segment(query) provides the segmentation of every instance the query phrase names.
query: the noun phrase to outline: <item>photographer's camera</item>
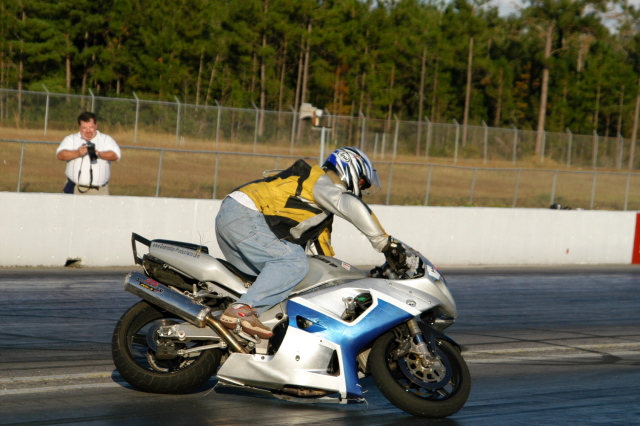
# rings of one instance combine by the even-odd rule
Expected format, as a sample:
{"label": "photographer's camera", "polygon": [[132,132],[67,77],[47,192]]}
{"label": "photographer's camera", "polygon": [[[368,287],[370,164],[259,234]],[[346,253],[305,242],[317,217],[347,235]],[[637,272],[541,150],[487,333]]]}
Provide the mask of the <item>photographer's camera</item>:
{"label": "photographer's camera", "polygon": [[88,154],[90,158],[91,162],[96,162],[98,157],[97,156],[96,150],[95,148],[95,144],[91,142],[87,142],[86,145],[88,150]]}

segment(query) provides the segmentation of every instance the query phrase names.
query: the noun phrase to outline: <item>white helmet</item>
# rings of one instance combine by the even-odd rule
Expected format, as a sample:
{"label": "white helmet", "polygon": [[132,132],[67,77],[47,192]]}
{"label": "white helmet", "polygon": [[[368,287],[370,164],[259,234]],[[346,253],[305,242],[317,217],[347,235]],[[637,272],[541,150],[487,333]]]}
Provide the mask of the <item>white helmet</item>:
{"label": "white helmet", "polygon": [[379,191],[381,187],[378,175],[371,162],[365,154],[359,149],[355,147],[347,147],[337,149],[328,156],[322,167],[336,173],[345,184],[348,191],[361,198],[361,192],[370,193],[374,193]]}

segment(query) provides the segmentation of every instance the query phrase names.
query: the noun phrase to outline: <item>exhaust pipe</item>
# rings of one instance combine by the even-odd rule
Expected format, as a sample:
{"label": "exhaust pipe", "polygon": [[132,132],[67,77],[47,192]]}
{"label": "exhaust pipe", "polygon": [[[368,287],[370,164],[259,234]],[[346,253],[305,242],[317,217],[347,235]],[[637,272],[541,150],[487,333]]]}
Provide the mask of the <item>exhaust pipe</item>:
{"label": "exhaust pipe", "polygon": [[155,280],[137,272],[132,272],[126,275],[124,283],[125,290],[196,325],[201,328],[208,326],[212,328],[224,339],[227,344],[237,352],[244,353],[248,353],[246,349],[240,344],[230,331],[217,319],[211,315],[211,308],[201,305],[197,303],[187,296],[166,286]]}

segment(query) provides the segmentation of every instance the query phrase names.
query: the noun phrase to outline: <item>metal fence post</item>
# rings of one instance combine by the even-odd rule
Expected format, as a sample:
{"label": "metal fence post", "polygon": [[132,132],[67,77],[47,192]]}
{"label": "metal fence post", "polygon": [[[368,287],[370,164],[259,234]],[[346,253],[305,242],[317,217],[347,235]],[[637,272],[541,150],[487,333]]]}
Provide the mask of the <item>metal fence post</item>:
{"label": "metal fence post", "polygon": [[515,125],[512,124],[514,131],[513,147],[512,160],[513,165],[517,164],[516,163],[517,151],[518,129],[515,126]]}
{"label": "metal fence post", "polygon": [[625,194],[624,209],[622,210],[626,211],[628,206],[628,199],[629,195],[630,183],[631,173],[628,172],[627,174],[627,178]]}
{"label": "metal fence post", "polygon": [[214,179],[213,184],[212,199],[216,199],[217,195],[217,183],[218,179],[219,161],[219,153],[216,153],[215,158],[215,164]]}
{"label": "metal fence post", "polygon": [[551,199],[550,204],[553,204],[555,199],[555,195],[557,184],[557,180],[558,172],[559,171],[555,170],[552,183]]}
{"label": "metal fence post", "polygon": [[398,117],[394,114],[394,117],[396,121],[395,133],[394,138],[393,158],[395,160],[397,153],[398,142],[399,136],[399,121]]}
{"label": "metal fence post", "polygon": [[591,199],[590,204],[590,210],[593,210],[595,197],[596,188],[597,176],[598,172],[596,171],[595,170],[592,185]]}
{"label": "metal fence post", "polygon": [[26,142],[23,142],[21,148],[21,152],[19,168],[19,172],[18,179],[17,188],[16,192],[22,192],[20,191],[21,185],[21,180],[23,168],[24,156],[25,150],[25,146]]}
{"label": "metal fence post", "polygon": [[469,204],[471,205],[474,203],[473,202],[475,187],[476,182],[477,168],[474,168],[473,171],[472,181],[471,186]]}
{"label": "metal fence post", "polygon": [[360,116],[362,119],[361,138],[361,142],[360,146],[363,151],[365,151],[366,139],[365,140],[366,128],[366,118],[362,112],[361,110],[360,112]]}
{"label": "metal fence post", "polygon": [[624,144],[622,136],[620,132],[618,132],[617,135],[617,149],[616,168],[620,171],[622,166],[622,161],[624,146]]}
{"label": "metal fence post", "polygon": [[139,99],[135,92],[133,92],[133,95],[136,101],[135,125],[134,128],[134,143],[137,144],[138,137],[139,119],[140,100]]}
{"label": "metal fence post", "polygon": [[42,85],[45,90],[46,94],[46,96],[45,115],[44,122],[44,133],[45,137],[47,135],[48,123],[49,112],[50,98],[50,93],[47,88],[43,83]]}
{"label": "metal fence post", "polygon": [[381,153],[381,157],[382,161],[384,159],[384,155],[386,147],[386,134],[384,131],[382,134],[382,142]]}
{"label": "metal fence post", "polygon": [[460,130],[460,126],[456,119],[453,119],[454,124],[456,129],[455,143],[454,158],[454,164],[457,164],[458,154],[459,136]]}
{"label": "metal fence post", "polygon": [[174,98],[177,104],[177,108],[178,108],[177,112],[176,129],[176,144],[179,144],[180,133],[181,109],[181,104],[177,97],[174,94]]}
{"label": "metal fence post", "polygon": [[219,143],[220,124],[221,118],[221,106],[217,100],[218,99],[214,99],[215,102],[217,106],[217,115],[216,134],[216,149],[218,149]]}
{"label": "metal fence post", "polygon": [[484,133],[484,157],[483,164],[487,164],[488,150],[488,127],[484,120],[482,122]]}
{"label": "metal fence post", "polygon": [[252,106],[254,107],[255,111],[255,120],[254,131],[253,152],[255,153],[257,149],[257,145],[259,126],[259,110],[255,104],[256,103],[252,102]]}
{"label": "metal fence post", "polygon": [[163,159],[164,149],[160,149],[160,154],[158,168],[157,180],[156,191],[156,197],[159,197],[160,192],[160,188],[162,172]]}
{"label": "metal fence post", "polygon": [[517,204],[517,200],[521,175],[522,169],[518,169],[517,173],[515,189],[514,190],[514,194],[513,203],[512,207],[515,208]]}
{"label": "metal fence post", "polygon": [[392,187],[393,173],[394,164],[392,161],[390,168],[386,197],[386,201],[385,205],[389,205],[390,203],[391,185]]}
{"label": "metal fence post", "polygon": [[297,113],[293,106],[290,106],[290,110],[291,109],[293,114],[292,119],[291,133],[290,140],[290,154],[293,154],[294,150],[294,142],[297,123]]}
{"label": "metal fence post", "polygon": [[378,143],[380,134],[379,132],[375,132],[374,143],[374,152],[373,156],[374,160],[378,158],[377,157]]}
{"label": "metal fence post", "polygon": [[571,164],[572,146],[572,133],[569,128],[566,128],[566,132],[568,135],[568,139],[567,158],[567,167],[569,168]]}
{"label": "metal fence post", "polygon": [[593,166],[594,170],[597,166],[598,146],[598,137],[597,130],[593,130]]}
{"label": "metal fence post", "polygon": [[321,133],[320,152],[319,159],[319,163],[322,164],[325,158],[324,154],[326,142],[326,132],[331,130],[332,129],[322,126],[320,129]]}
{"label": "metal fence post", "polygon": [[90,94],[91,98],[91,107],[90,111],[94,113],[95,113],[95,96],[91,89],[89,88],[88,90]]}
{"label": "metal fence post", "polygon": [[427,183],[425,199],[425,206],[429,206],[430,188],[431,184],[432,174],[433,165],[429,165],[429,169]]}
{"label": "metal fence post", "polygon": [[426,143],[425,154],[425,158],[428,162],[429,157],[429,153],[431,144],[432,128],[432,124],[428,117],[425,116],[425,120],[427,123],[427,130]]}

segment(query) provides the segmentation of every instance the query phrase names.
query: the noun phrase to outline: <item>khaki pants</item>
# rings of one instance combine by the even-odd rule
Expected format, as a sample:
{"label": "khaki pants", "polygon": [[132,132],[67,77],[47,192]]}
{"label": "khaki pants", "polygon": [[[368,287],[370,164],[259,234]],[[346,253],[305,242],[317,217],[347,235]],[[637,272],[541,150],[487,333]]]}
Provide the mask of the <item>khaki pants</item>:
{"label": "khaki pants", "polygon": [[108,184],[98,188],[94,187],[88,187],[76,185],[74,190],[74,194],[97,195],[109,195],[109,193]]}

